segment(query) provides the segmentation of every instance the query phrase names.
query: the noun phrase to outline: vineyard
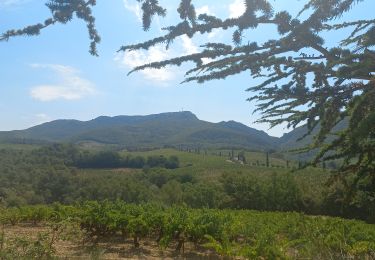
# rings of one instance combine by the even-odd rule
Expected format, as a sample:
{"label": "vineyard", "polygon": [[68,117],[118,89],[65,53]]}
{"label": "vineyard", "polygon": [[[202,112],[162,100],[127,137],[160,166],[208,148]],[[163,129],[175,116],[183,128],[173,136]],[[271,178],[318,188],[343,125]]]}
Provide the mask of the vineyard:
{"label": "vineyard", "polygon": [[[84,249],[97,250],[104,241],[121,240],[129,244],[129,248],[140,251],[152,241],[160,251],[172,251],[181,256],[188,254],[190,250],[205,252],[203,256],[256,259],[375,259],[375,226],[361,221],[327,217],[308,216],[298,213],[285,213],[236,210],[194,209],[182,206],[168,207],[152,204],[128,204],[120,201],[112,202],[107,201],[101,202],[92,201],[65,207],[57,203],[50,206],[28,206],[16,208],[0,209],[0,219],[2,226],[0,233],[0,259],[30,258],[39,259],[50,259],[56,257],[61,241],[69,241]],[[16,227],[25,225],[29,227],[46,227],[48,231],[35,234],[34,240],[11,235],[6,231]],[[127,251],[123,249],[122,256],[127,256]]]}
{"label": "vineyard", "polygon": [[[28,147],[23,145],[16,148],[4,147],[0,152],[0,259],[119,259],[123,258],[172,259],[184,257],[191,259],[375,259],[375,237],[374,212],[362,197],[356,197],[356,203],[345,203],[341,185],[327,185],[330,178],[329,169],[308,167],[300,170],[295,162],[288,162],[273,155],[268,157],[266,153],[226,150],[214,150],[189,152],[172,149],[160,149],[148,151],[108,151],[85,150],[69,145],[34,146]],[[111,166],[97,165],[86,168],[74,164],[78,160],[94,158],[117,158]],[[129,164],[135,157],[146,163],[141,169]],[[178,167],[169,167],[168,161],[174,161]],[[229,154],[235,154],[235,159],[229,158]]]}

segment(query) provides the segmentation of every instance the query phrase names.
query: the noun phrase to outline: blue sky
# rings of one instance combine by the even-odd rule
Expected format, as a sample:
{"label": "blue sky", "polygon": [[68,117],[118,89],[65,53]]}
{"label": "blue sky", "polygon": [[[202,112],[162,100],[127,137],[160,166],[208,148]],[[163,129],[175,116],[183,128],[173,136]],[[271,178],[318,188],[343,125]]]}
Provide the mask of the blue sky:
{"label": "blue sky", "polygon": [[[71,119],[88,120],[103,115],[141,115],[186,110],[193,111],[200,119],[214,122],[235,120],[255,128],[263,130],[274,136],[280,136],[289,130],[282,126],[269,130],[267,125],[253,123],[259,115],[253,115],[254,104],[245,101],[252,94],[244,91],[258,82],[246,74],[237,75],[221,81],[214,81],[201,85],[193,83],[179,85],[183,78],[184,71],[190,66],[145,71],[126,76],[127,72],[134,66],[147,62],[159,60],[197,51],[204,38],[200,37],[193,39],[183,38],[176,41],[171,49],[167,51],[161,47],[152,48],[149,52],[117,53],[118,48],[122,45],[143,41],[161,34],[160,28],[176,23],[177,17],[175,11],[179,1],[175,0],[161,0],[162,4],[168,8],[168,16],[164,19],[156,19],[150,32],[142,32],[139,10],[136,0],[98,0],[98,4],[94,11],[97,21],[97,26],[103,42],[99,45],[99,58],[93,57],[88,52],[89,42],[85,25],[78,19],[66,25],[59,25],[46,29],[37,37],[16,37],[7,42],[0,42],[0,130],[22,129],[54,119]],[[42,21],[49,16],[48,10],[43,4],[47,1],[35,0],[0,0],[0,32],[24,26]],[[198,12],[208,12],[224,18],[230,16],[239,16],[243,10],[242,0],[194,0]],[[352,20],[360,18],[373,17],[371,13],[375,6],[375,1],[367,1],[355,7],[348,20]],[[295,14],[305,2],[300,0],[276,0],[275,3],[278,10],[287,9]],[[271,35],[275,34],[275,27],[263,27],[252,32],[248,40],[265,40]],[[206,37],[211,41],[230,41],[230,32],[214,32]],[[329,35],[328,45],[335,42],[335,36]]]}

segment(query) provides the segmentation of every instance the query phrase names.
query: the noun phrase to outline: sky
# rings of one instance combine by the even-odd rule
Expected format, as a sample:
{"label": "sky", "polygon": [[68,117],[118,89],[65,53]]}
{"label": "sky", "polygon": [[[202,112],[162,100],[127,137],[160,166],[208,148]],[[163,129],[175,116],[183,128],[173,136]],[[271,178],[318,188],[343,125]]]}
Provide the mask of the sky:
{"label": "sky", "polygon": [[[38,37],[19,37],[11,39],[7,42],[0,42],[0,131],[22,129],[56,119],[69,119],[88,120],[104,115],[108,116],[125,115],[145,115],[165,112],[192,111],[199,119],[214,122],[234,120],[254,128],[265,131],[270,135],[279,136],[291,130],[282,125],[269,130],[269,125],[253,123],[260,115],[252,113],[256,105],[245,100],[252,95],[246,89],[259,83],[246,73],[203,84],[190,83],[180,84],[184,78],[184,72],[191,67],[191,63],[180,67],[170,67],[159,70],[148,70],[126,75],[134,66],[199,51],[199,45],[205,40],[221,42],[230,40],[230,32],[214,31],[207,35],[191,39],[183,37],[174,42],[171,48],[167,50],[161,45],[148,50],[124,53],[117,52],[120,46],[144,41],[163,34],[161,28],[178,23],[176,11],[179,0],[160,0],[161,4],[167,8],[168,14],[166,18],[154,19],[151,30],[147,32],[142,31],[140,7],[136,0],[98,0],[94,12],[98,30],[103,40],[98,47],[99,57],[92,57],[88,51],[89,43],[88,34],[84,23],[77,19],[66,25],[58,25],[45,29]],[[44,0],[0,0],[0,33],[10,29],[15,29],[43,21],[50,16]],[[195,0],[194,3],[198,13],[209,13],[223,18],[240,16],[244,12],[243,0]],[[356,6],[348,16],[348,20],[371,17],[375,6],[375,1],[370,0]],[[273,0],[276,10],[286,10],[296,14],[306,1],[299,0]],[[275,27],[269,26],[253,31],[247,35],[249,41],[264,41],[276,33]],[[328,43],[335,43],[335,36],[327,35]]]}

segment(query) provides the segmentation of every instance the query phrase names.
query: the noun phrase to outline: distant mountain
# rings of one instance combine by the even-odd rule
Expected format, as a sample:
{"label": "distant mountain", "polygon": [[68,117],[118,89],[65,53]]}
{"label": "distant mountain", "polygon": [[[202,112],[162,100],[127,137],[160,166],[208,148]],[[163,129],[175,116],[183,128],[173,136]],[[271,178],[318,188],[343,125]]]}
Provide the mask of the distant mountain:
{"label": "distant mountain", "polygon": [[[200,120],[192,112],[173,112],[142,116],[118,116],[112,117],[102,116],[89,121],[67,120],[57,120],[22,130],[0,132],[0,142],[15,143],[25,142],[32,143],[67,142],[80,143],[85,142],[120,145],[127,147],[154,147],[173,146],[202,147],[235,147],[261,151],[274,150],[285,152],[289,150],[306,146],[313,140],[313,136],[318,132],[319,127],[310,135],[299,141],[298,140],[308,131],[306,126],[299,127],[279,138],[270,136],[263,131],[256,130],[245,125],[234,121],[215,123]],[[297,159],[310,159],[314,153],[292,156]],[[335,127],[335,131],[346,127],[348,121],[344,120]]]}
{"label": "distant mountain", "polygon": [[[316,136],[320,129],[320,124],[315,128],[310,135],[305,136],[308,131],[308,129],[306,125],[296,128],[290,132],[285,134],[279,139],[280,143],[279,151],[286,153],[291,150],[306,147],[314,141],[314,136]],[[305,160],[307,161],[313,158],[316,154],[318,150],[317,149],[304,153],[289,153],[289,157],[293,159],[300,160]],[[348,126],[348,120],[344,119],[337,124],[333,129],[333,133],[343,130]],[[327,138],[327,141],[330,142],[334,140],[335,136],[330,134]]]}
{"label": "distant mountain", "polygon": [[[292,131],[283,135],[280,139],[280,147],[281,149],[285,149],[298,148],[303,147],[309,144],[313,141],[313,137],[318,133],[320,129],[319,125],[315,128],[311,134],[305,137],[304,136],[307,132],[308,130],[306,125],[296,128]],[[348,126],[348,120],[345,119],[341,121],[333,128],[333,133],[340,131],[344,129]],[[333,140],[334,136],[330,136],[327,140]]]}
{"label": "distant mountain", "polygon": [[142,116],[125,116],[107,117],[103,116],[89,121],[67,120],[58,120],[46,123],[23,130],[0,132],[0,141],[5,142],[72,142],[76,143],[85,142],[94,142],[104,144],[114,144],[131,147],[159,147],[168,145],[173,146],[177,146],[182,145],[186,146],[217,147],[241,147],[256,150],[262,150],[277,149],[280,145],[280,139],[269,135],[263,132],[234,121],[216,123],[212,123],[200,120],[191,112],[176,112]]}

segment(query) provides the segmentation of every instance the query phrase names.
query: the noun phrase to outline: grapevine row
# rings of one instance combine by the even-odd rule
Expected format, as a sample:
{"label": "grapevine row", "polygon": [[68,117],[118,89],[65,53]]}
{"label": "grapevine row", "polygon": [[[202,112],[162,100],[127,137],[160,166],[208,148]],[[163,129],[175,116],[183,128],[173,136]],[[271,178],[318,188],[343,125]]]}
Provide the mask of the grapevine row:
{"label": "grapevine row", "polygon": [[87,237],[95,242],[112,237],[120,237],[125,240],[132,239],[135,248],[141,247],[144,240],[155,240],[161,248],[174,247],[176,251],[184,251],[185,243],[193,243],[213,250],[222,255],[231,256],[242,256],[250,258],[261,256],[268,258],[287,258],[316,256],[321,258],[332,257],[375,257],[375,226],[358,221],[344,220],[339,218],[319,217],[311,217],[296,213],[285,213],[229,210],[194,209],[183,207],[167,207],[150,204],[139,205],[129,204],[120,201],[114,202],[100,202],[92,201],[73,206],[65,206],[58,204],[47,206],[32,206],[0,210],[0,221],[5,225],[15,225],[21,222],[29,222],[33,224],[44,222],[56,222],[67,221],[78,224]]}

